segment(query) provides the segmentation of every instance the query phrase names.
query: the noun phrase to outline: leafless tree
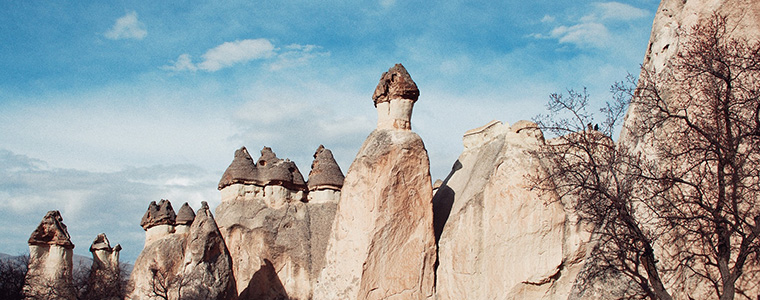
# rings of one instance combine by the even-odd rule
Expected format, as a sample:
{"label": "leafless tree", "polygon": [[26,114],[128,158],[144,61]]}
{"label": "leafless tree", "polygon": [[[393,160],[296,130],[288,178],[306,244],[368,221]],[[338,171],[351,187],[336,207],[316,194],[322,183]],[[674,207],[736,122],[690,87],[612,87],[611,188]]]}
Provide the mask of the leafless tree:
{"label": "leafless tree", "polygon": [[0,260],[0,299],[8,299],[10,300],[23,299],[23,289],[29,257],[28,255],[24,255],[16,257],[4,259]]}
{"label": "leafless tree", "polygon": [[[550,114],[538,118],[540,126],[559,137],[547,143],[540,153],[550,164],[549,172],[536,178],[537,187],[557,190],[562,198],[572,203],[581,216],[595,224],[599,243],[597,272],[614,271],[630,277],[641,290],[641,294],[625,296],[669,300],[673,291],[695,287],[682,285],[684,280],[671,276],[691,276],[692,285],[707,286],[721,299],[733,299],[736,295],[754,299],[745,290],[757,289],[760,224],[760,50],[760,44],[732,36],[725,17],[715,15],[691,29],[691,36],[666,70],[656,74],[644,69],[639,80],[613,86],[614,98],[602,111],[605,117],[600,130],[595,130],[593,114],[589,112],[588,95],[584,92],[569,91],[567,95],[552,94],[549,105]],[[626,108],[629,98],[634,117],[626,129],[627,139],[648,145],[650,152],[612,142],[611,136]],[[668,289],[664,283],[663,276],[670,276]],[[655,246],[669,250],[656,253]]]}

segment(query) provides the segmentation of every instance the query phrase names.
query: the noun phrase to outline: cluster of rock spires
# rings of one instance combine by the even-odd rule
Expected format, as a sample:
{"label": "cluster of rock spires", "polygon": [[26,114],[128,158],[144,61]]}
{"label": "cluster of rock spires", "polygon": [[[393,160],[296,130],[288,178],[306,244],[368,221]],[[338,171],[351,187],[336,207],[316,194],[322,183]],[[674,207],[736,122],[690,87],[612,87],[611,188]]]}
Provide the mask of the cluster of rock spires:
{"label": "cluster of rock spires", "polygon": [[[368,136],[344,177],[330,150],[319,145],[306,182],[294,162],[278,158],[267,146],[255,162],[245,147],[238,149],[218,185],[222,199],[213,216],[206,202],[195,214],[186,202],[176,215],[169,201],[151,202],[141,224],[146,231],[145,247],[136,262],[130,281],[128,299],[153,299],[160,293],[168,299],[581,299],[609,299],[622,297],[631,283],[613,277],[601,282],[586,279],[583,271],[593,264],[590,253],[595,249],[592,224],[582,220],[574,210],[574,200],[532,190],[529,177],[546,171],[547,166],[534,152],[548,141],[535,123],[521,120],[511,125],[495,120],[463,134],[463,151],[445,179],[431,184],[428,155],[421,138],[411,130],[412,109],[420,94],[417,86],[403,66],[398,63],[382,76],[372,98],[378,114],[377,128]],[[678,35],[687,27],[714,11],[730,12],[747,11],[739,25],[746,29],[760,24],[760,6],[748,1],[688,0],[663,0],[656,16],[644,67],[659,70],[666,68],[677,44],[687,37]],[[33,262],[27,281],[45,277],[46,282],[65,282],[70,275],[72,245],[58,212],[50,212],[29,240]],[[112,266],[118,259],[118,245],[111,249],[105,237],[98,237],[91,248],[101,266]],[[687,291],[677,297],[687,298]]]}
{"label": "cluster of rock spires", "polygon": [[[28,269],[25,279],[24,294],[28,299],[76,299],[78,294],[74,287],[72,274],[73,268],[72,260],[74,245],[71,241],[67,228],[59,211],[49,211],[29,238],[30,255]],[[119,275],[119,252],[122,246],[111,247],[105,234],[101,233],[95,239],[90,248],[93,258],[88,285],[90,294],[105,295],[99,291],[112,288],[111,285]]]}

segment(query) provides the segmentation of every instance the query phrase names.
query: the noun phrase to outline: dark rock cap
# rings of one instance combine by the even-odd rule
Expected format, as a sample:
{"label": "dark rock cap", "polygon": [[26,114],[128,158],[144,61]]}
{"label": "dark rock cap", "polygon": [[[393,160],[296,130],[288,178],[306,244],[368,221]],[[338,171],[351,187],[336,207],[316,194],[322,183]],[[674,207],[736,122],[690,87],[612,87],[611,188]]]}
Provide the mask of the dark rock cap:
{"label": "dark rock cap", "polygon": [[100,233],[95,239],[91,245],[90,249],[89,250],[90,252],[94,252],[98,250],[105,250],[109,252],[117,251],[115,252],[121,251],[121,247],[118,243],[113,249],[110,245],[109,241],[106,236],[105,233]]}
{"label": "dark rock cap", "polygon": [[157,205],[155,201],[153,201],[150,203],[148,208],[141,221],[141,226],[146,230],[151,227],[165,224],[174,225],[176,220],[176,215],[171,205],[170,201],[165,199],[161,199]]}
{"label": "dark rock cap", "polygon": [[250,183],[255,182],[258,176],[257,169],[253,160],[245,147],[242,147],[235,151],[234,158],[232,162],[222,176],[218,184],[218,189],[220,190],[227,186],[237,183]]}
{"label": "dark rock cap", "polygon": [[179,210],[177,214],[175,224],[178,225],[191,225],[193,221],[195,218],[195,213],[186,201]]}
{"label": "dark rock cap", "polygon": [[262,186],[271,184],[280,185],[293,190],[306,190],[306,184],[302,176],[295,163],[287,159],[284,160],[277,157],[270,147],[264,147],[261,151],[261,156],[257,163],[257,167],[259,174],[258,180]]}
{"label": "dark rock cap", "polygon": [[286,159],[284,160],[277,157],[270,147],[264,147],[261,151],[261,156],[255,164],[244,146],[235,152],[235,158],[223,175],[218,185],[219,190],[236,183],[249,184],[253,184],[261,186],[270,185],[281,185],[293,190],[306,190],[306,184],[301,173],[294,162]]}
{"label": "dark rock cap", "polygon": [[339,166],[335,160],[330,150],[325,148],[323,145],[320,145],[314,155],[314,159],[311,166],[311,170],[309,174],[308,187],[310,191],[317,189],[326,188],[341,189],[345,178]]}
{"label": "dark rock cap", "polygon": [[73,243],[71,242],[69,233],[67,232],[67,228],[59,211],[55,210],[47,212],[41,222],[31,235],[28,241],[29,245],[58,245],[66,248],[73,249],[74,247]]}
{"label": "dark rock cap", "polygon": [[374,92],[373,99],[376,107],[378,103],[388,102],[392,99],[400,98],[415,101],[419,98],[419,90],[416,84],[411,77],[402,64],[396,64],[394,67],[390,68],[388,72],[384,72]]}

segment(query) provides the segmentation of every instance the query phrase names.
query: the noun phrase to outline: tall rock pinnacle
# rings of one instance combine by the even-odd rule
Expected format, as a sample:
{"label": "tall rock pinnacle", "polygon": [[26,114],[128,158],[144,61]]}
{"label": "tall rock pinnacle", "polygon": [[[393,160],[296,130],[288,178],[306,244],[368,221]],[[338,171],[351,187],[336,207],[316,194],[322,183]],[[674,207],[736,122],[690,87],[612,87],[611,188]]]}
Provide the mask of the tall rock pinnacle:
{"label": "tall rock pinnacle", "polygon": [[433,299],[435,240],[433,231],[432,190],[427,152],[420,137],[410,130],[411,107],[418,94],[416,86],[401,65],[396,65],[383,76],[374,96],[378,111],[378,128],[371,133],[364,143],[346,175],[325,256],[325,266],[315,284],[314,299]]}
{"label": "tall rock pinnacle", "polygon": [[391,129],[410,130],[412,109],[419,96],[419,91],[416,84],[401,63],[396,65],[383,74],[373,95],[374,104],[378,112],[378,129]]}
{"label": "tall rock pinnacle", "polygon": [[75,295],[72,280],[72,259],[74,246],[71,241],[62,217],[59,211],[49,211],[42,220],[38,227],[33,232],[28,241],[30,250],[28,270],[25,279],[24,294],[30,299],[74,299]]}

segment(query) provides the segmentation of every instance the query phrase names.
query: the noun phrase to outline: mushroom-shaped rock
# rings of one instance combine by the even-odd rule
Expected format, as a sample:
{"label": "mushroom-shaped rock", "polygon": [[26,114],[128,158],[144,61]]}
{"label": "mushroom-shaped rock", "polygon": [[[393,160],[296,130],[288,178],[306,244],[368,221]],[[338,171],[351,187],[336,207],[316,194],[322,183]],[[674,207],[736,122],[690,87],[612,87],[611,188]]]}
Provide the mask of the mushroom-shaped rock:
{"label": "mushroom-shaped rock", "polygon": [[49,211],[43,218],[28,240],[29,245],[57,245],[66,248],[74,248],[74,246],[70,239],[70,236],[67,230],[67,228],[59,211],[55,210],[53,211]]}
{"label": "mushroom-shaped rock", "polygon": [[373,99],[378,115],[377,129],[386,129],[407,130],[411,130],[411,117],[413,106],[419,96],[419,90],[409,74],[401,64],[397,64],[383,74],[377,87],[373,95]]}
{"label": "mushroom-shaped rock", "polygon": [[261,156],[257,162],[258,176],[259,174],[258,181],[260,185],[280,185],[292,190],[306,190],[306,184],[300,172],[294,162],[288,160],[284,160],[277,157],[270,147],[264,147],[261,151]]}
{"label": "mushroom-shaped rock", "polygon": [[321,145],[320,144],[314,155],[314,159],[312,163],[311,170],[309,174],[308,187],[310,191],[322,189],[330,189],[339,190],[343,187],[344,176],[339,166],[335,160],[330,150]]}
{"label": "mushroom-shaped rock", "polygon": [[52,294],[57,299],[75,299],[72,281],[72,259],[74,246],[71,241],[62,217],[59,211],[49,211],[29,238],[29,264],[25,278],[24,293],[28,299],[48,299]]}
{"label": "mushroom-shaped rock", "polygon": [[412,101],[416,101],[420,94],[416,84],[402,64],[399,63],[395,65],[386,72],[383,73],[379,82],[373,95],[373,98],[376,108],[379,103],[391,101],[393,99],[407,99]]}
{"label": "mushroom-shaped rock", "polygon": [[[97,235],[97,236],[91,245],[90,250],[90,252],[94,252],[98,250],[102,250],[113,251],[117,248],[112,248],[108,239],[104,232]],[[116,246],[120,249],[120,244]]]}
{"label": "mushroom-shaped rock", "polygon": [[178,225],[191,225],[196,216],[194,212],[187,202],[185,202],[180,209],[177,214],[175,224]]}
{"label": "mushroom-shaped rock", "polygon": [[253,160],[245,147],[242,147],[235,151],[234,159],[223,175],[218,184],[218,189],[220,190],[227,186],[237,183],[252,183],[256,181],[258,176],[255,164]]}
{"label": "mushroom-shaped rock", "polygon": [[155,201],[150,202],[148,209],[144,215],[141,221],[141,226],[146,230],[152,227],[159,225],[174,225],[176,218],[175,212],[174,211],[169,200],[161,199],[157,205]]}

